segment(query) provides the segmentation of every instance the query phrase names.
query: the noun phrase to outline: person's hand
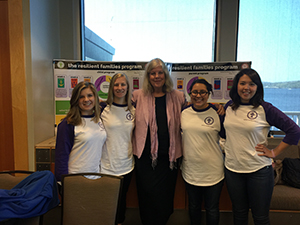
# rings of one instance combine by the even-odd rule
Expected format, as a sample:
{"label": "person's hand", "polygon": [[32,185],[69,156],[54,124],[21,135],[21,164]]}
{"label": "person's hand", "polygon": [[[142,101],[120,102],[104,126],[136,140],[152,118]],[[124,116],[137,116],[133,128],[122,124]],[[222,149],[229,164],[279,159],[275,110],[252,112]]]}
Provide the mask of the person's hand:
{"label": "person's hand", "polygon": [[261,144],[257,144],[257,146],[255,148],[258,153],[258,156],[265,156],[271,158],[275,158],[275,155],[273,149],[271,150],[268,149],[265,145]]}
{"label": "person's hand", "polygon": [[225,113],[225,111],[223,105],[222,105],[218,103],[213,104],[215,105],[218,110],[217,111],[218,115],[224,115]]}

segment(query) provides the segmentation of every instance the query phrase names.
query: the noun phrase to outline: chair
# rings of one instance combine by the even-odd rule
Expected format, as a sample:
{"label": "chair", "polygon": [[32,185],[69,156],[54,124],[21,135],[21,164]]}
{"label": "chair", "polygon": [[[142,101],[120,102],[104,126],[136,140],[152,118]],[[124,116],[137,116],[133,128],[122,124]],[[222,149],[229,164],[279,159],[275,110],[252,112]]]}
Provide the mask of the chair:
{"label": "chair", "polygon": [[[29,171],[16,170],[14,171],[1,171],[0,174],[0,189],[4,189],[9,190],[13,188],[15,186],[25,178],[35,172]],[[1,220],[0,225],[8,225],[13,224],[15,225],[20,224],[27,225],[32,224],[36,224],[37,225],[42,224],[42,217],[32,217],[34,218],[20,219],[13,219],[2,221]],[[17,176],[15,175],[18,174]]]}
{"label": "chair", "polygon": [[34,225],[43,224],[43,214],[54,207],[59,204],[58,194],[55,177],[51,171],[42,171],[36,172],[15,170],[17,171],[6,171],[0,172],[0,188],[2,199],[0,210],[1,225]]}
{"label": "chair", "polygon": [[[14,171],[4,171],[0,172],[0,189],[4,189],[8,190],[12,188],[20,182],[25,178],[35,172],[29,171],[16,170]],[[14,174],[19,174],[18,176],[12,175]]]}
{"label": "chair", "polygon": [[[123,180],[123,176],[115,176],[98,173],[81,173],[77,174],[62,175],[62,224],[65,225],[77,225],[75,224],[84,225],[96,224],[103,225],[112,225],[116,224],[116,219],[118,214],[118,210],[122,186]],[[98,179],[90,179],[85,176],[99,176]]]}

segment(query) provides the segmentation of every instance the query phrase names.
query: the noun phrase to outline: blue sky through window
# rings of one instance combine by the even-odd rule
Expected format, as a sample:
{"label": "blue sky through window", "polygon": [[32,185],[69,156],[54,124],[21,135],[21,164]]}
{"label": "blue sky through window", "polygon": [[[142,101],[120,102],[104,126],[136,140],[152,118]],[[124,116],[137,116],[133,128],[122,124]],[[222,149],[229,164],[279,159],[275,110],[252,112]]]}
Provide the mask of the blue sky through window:
{"label": "blue sky through window", "polygon": [[238,61],[243,61],[252,60],[252,68],[256,69],[261,76],[263,81],[272,82],[299,81],[300,77],[299,73],[300,57],[300,1],[284,0],[279,1],[273,0],[240,0],[239,24],[238,41]]}

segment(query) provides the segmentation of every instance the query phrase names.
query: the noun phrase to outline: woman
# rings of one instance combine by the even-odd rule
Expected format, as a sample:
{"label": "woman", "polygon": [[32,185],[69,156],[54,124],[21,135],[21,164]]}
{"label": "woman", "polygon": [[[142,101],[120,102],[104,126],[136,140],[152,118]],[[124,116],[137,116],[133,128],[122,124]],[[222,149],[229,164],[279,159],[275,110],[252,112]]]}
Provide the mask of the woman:
{"label": "woman", "polygon": [[56,141],[55,174],[57,180],[60,181],[62,174],[80,173],[87,172],[99,172],[99,170],[102,148],[106,138],[106,133],[103,125],[99,117],[100,115],[100,111],[99,100],[96,89],[92,83],[86,82],[79,82],[72,91],[72,96],[70,102],[70,109],[68,113],[61,123],[58,125],[58,129]]}
{"label": "woman", "polygon": [[119,216],[117,219],[118,224],[122,224],[125,220],[126,202],[126,196],[130,183],[134,166],[131,141],[132,137],[132,132],[134,125],[134,109],[131,104],[131,90],[129,86],[129,82],[127,76],[123,73],[117,73],[111,79],[106,103],[100,103],[104,109],[101,115],[102,120],[107,133],[107,138],[104,145],[101,160],[101,173],[116,175],[121,175],[124,177],[121,197]]}
{"label": "woman", "polygon": [[218,116],[216,107],[207,102],[210,94],[212,93],[212,85],[208,83],[205,79],[197,79],[192,83],[189,91],[192,104],[185,108],[181,114],[181,121],[183,148],[182,175],[185,182],[188,195],[189,213],[191,225],[197,225],[201,224],[201,215],[202,203],[203,199],[206,212],[206,224],[211,225],[215,225],[219,224],[219,200],[224,180],[224,163],[223,156],[219,144],[219,132],[224,132],[222,124],[223,120],[223,116]]}
{"label": "woman", "polygon": [[[249,207],[251,210],[253,218],[255,224],[270,224],[269,219],[269,210],[274,182],[274,176],[271,159],[279,154],[290,145],[297,145],[300,135],[300,128],[286,115],[271,104],[264,101],[264,95],[263,86],[260,77],[256,71],[252,69],[243,69],[235,76],[230,94],[232,100],[227,103],[225,107],[226,111],[224,126],[226,131],[225,154],[225,170],[226,182],[233,207],[234,221],[234,225],[247,224]],[[272,125],[282,130],[286,135],[278,146],[274,149],[267,149],[267,139],[268,131]]]}
{"label": "woman", "polygon": [[161,59],[156,58],[150,61],[146,67],[144,78],[143,88],[133,92],[133,101],[136,107],[135,128],[133,138],[133,153],[135,156],[136,180],[141,220],[144,225],[165,225],[173,211],[173,202],[177,173],[177,160],[182,156],[182,152],[180,128],[180,116],[181,110],[186,101],[183,93],[173,89],[173,84],[166,65]]}

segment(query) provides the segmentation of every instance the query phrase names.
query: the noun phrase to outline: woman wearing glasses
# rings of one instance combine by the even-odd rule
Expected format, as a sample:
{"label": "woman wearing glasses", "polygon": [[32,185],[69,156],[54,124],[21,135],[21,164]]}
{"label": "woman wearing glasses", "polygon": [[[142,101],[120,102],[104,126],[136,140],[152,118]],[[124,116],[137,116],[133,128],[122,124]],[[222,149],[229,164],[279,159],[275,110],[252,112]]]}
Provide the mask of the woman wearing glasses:
{"label": "woman wearing glasses", "polygon": [[224,131],[222,124],[223,116],[218,115],[217,108],[213,105],[207,102],[210,94],[212,93],[212,85],[208,83],[205,79],[197,79],[192,83],[189,91],[192,104],[183,109],[181,116],[181,123],[183,147],[183,159],[181,168],[183,178],[185,182],[188,195],[189,205],[189,214],[192,225],[201,224],[201,211],[202,203],[203,199],[206,212],[206,224],[213,225],[219,224],[219,200],[224,180],[224,164],[223,155],[219,146],[219,133]]}

